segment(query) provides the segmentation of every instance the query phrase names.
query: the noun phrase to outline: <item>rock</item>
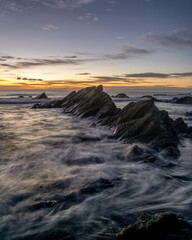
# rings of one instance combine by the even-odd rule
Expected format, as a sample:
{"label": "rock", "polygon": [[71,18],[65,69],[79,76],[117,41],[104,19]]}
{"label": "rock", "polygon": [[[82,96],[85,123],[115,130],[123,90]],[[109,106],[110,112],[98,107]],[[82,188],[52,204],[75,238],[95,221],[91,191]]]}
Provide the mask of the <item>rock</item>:
{"label": "rock", "polygon": [[112,101],[110,97],[107,93],[103,92],[103,87],[104,86],[100,85],[97,87],[90,87],[79,90],[81,91],[75,92],[72,96],[68,95],[65,100],[63,104],[61,105],[64,110],[65,113],[72,113],[81,117],[82,118],[94,116],[98,118],[101,118],[114,115],[117,111],[117,109],[115,105]]}
{"label": "rock", "polygon": [[42,93],[33,99],[48,99],[47,94],[46,96],[45,92]]}
{"label": "rock", "polygon": [[172,103],[187,104],[192,104],[192,97],[190,96],[185,96],[180,98],[176,97],[169,101]]}
{"label": "rock", "polygon": [[124,93],[120,93],[114,96],[111,97],[113,98],[129,98],[129,96],[128,96]]}
{"label": "rock", "polygon": [[125,157],[125,159],[133,161],[139,161],[147,163],[145,162],[151,162],[151,163],[155,161],[156,159],[156,158],[152,153],[152,152],[146,149],[142,148],[137,145],[133,146],[132,148]]}
{"label": "rock", "polygon": [[115,116],[109,118],[105,118],[102,122],[102,124],[106,124],[114,129],[114,137],[127,142],[136,142],[151,143],[154,148],[158,150],[164,149],[168,147],[173,147],[179,152],[177,148],[177,144],[179,140],[175,129],[173,124],[173,120],[169,117],[167,111],[161,111],[154,105],[153,101],[140,101],[142,102],[130,103],[121,110],[120,113]]}
{"label": "rock", "polygon": [[152,100],[153,101],[157,101],[155,102],[160,101],[162,100],[159,100],[154,97],[150,95],[146,95],[142,96],[142,98],[146,98]]}
{"label": "rock", "polygon": [[143,214],[138,218],[136,222],[128,226],[123,228],[121,232],[117,234],[116,235],[117,240],[140,240],[144,239],[151,240],[190,240],[192,239],[192,235],[191,226],[186,222],[180,219],[179,218],[176,214],[169,212],[161,212],[153,215]]}
{"label": "rock", "polygon": [[19,96],[17,97],[19,98],[23,98],[25,97],[21,95]]}
{"label": "rock", "polygon": [[64,98],[61,100],[53,101],[49,103],[39,105],[35,104],[32,108],[51,108],[62,107],[64,112],[67,113],[71,113],[78,116],[82,118],[94,116],[98,118],[102,118],[107,116],[111,116],[116,114],[119,112],[117,108],[107,93],[103,92],[103,87],[104,86],[100,85],[97,87],[88,87],[80,90],[76,92],[74,91],[69,94]]}
{"label": "rock", "polygon": [[189,130],[188,126],[181,117],[179,118],[178,118],[174,121],[174,125],[175,129],[179,132],[177,133],[185,134],[189,134]]}
{"label": "rock", "polygon": [[188,112],[187,111],[185,115],[188,116],[192,116],[192,111]]}
{"label": "rock", "polygon": [[167,96],[167,94],[152,94],[155,96]]}

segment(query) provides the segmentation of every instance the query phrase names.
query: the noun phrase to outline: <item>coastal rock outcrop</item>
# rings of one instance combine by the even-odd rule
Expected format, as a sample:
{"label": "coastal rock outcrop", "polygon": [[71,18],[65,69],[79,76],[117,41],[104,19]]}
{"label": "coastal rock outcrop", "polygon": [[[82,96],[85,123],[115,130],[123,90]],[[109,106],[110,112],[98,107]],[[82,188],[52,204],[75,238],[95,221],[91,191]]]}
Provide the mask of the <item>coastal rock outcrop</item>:
{"label": "coastal rock outcrop", "polygon": [[[174,156],[179,154],[179,150],[177,148],[177,144],[179,140],[178,136],[173,124],[173,120],[169,117],[167,111],[161,111],[154,105],[153,101],[143,101],[134,103],[130,103],[121,110],[119,114],[111,118],[105,118],[102,122],[103,125],[107,124],[114,129],[114,137],[127,142],[136,142],[151,143],[154,148],[158,150],[166,149],[166,151],[170,153],[174,152]],[[168,151],[170,148],[172,151]]]}
{"label": "coastal rock outcrop", "polygon": [[192,97],[190,96],[185,96],[180,98],[176,97],[169,101],[172,103],[187,104],[192,104]]}
{"label": "coastal rock outcrop", "polygon": [[98,118],[102,118],[108,116],[112,116],[118,113],[118,109],[112,101],[110,97],[107,93],[103,92],[103,87],[104,86],[100,85],[96,87],[89,87],[82,89],[78,91],[74,91],[67,95],[66,97],[61,100],[52,101],[52,102],[44,104],[36,104],[32,107],[35,108],[49,108],[62,107],[64,112],[67,113],[71,113],[76,115],[82,118],[94,116]]}
{"label": "coastal rock outcrop", "polygon": [[[183,123],[179,122],[174,122],[168,115],[167,111],[160,111],[154,104],[153,99],[151,100],[130,103],[121,110],[116,107],[111,98],[107,93],[103,92],[103,86],[101,85],[94,87],[87,87],[76,92],[72,92],[62,99],[43,104],[35,104],[32,108],[49,108],[62,107],[65,113],[71,113],[82,118],[94,116],[99,119],[99,123],[102,125],[106,125],[113,129],[114,131],[113,137],[131,143],[140,142],[149,144],[158,151],[163,150],[164,155],[172,157],[179,157],[179,152],[177,145],[179,142],[178,133],[182,132]],[[148,156],[151,161],[155,160]]]}
{"label": "coastal rock outcrop", "polygon": [[128,96],[124,93],[120,93],[116,95],[111,96],[113,97],[111,98],[129,98],[129,96]]}
{"label": "coastal rock outcrop", "polygon": [[117,240],[139,240],[143,239],[152,240],[183,240],[183,239],[187,240],[191,240],[192,238],[192,230],[190,225],[186,222],[179,218],[176,214],[169,212],[161,212],[153,215],[143,214],[138,218],[136,222],[122,229],[122,231],[116,235]]}
{"label": "coastal rock outcrop", "polygon": [[42,93],[34,98],[35,99],[48,99],[47,94],[46,96],[45,92]]}

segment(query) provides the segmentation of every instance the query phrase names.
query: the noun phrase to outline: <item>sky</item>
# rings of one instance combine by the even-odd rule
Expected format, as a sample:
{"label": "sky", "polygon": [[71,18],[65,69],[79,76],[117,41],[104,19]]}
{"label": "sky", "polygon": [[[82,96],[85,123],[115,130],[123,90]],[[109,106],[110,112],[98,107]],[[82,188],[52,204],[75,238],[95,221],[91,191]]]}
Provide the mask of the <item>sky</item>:
{"label": "sky", "polygon": [[0,90],[28,90],[35,89],[68,90],[101,84],[105,87],[113,89],[124,88],[132,90],[141,89],[147,89],[163,91],[173,90],[192,91],[192,0],[186,0],[0,0]]}

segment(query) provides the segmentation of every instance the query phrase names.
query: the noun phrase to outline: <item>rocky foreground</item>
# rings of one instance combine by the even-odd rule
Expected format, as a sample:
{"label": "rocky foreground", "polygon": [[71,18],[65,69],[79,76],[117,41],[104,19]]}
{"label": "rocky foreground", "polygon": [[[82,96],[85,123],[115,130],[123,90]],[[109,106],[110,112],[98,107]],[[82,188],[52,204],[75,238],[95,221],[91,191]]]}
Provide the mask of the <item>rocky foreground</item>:
{"label": "rocky foreground", "polygon": [[[35,104],[32,108],[63,108],[63,112],[73,114],[79,116],[80,118],[93,117],[99,120],[97,124],[107,126],[113,130],[113,137],[129,143],[141,142],[146,144],[149,148],[143,148],[135,144],[127,157],[127,158],[135,161],[152,162],[156,161],[156,157],[150,149],[154,149],[161,152],[166,156],[175,158],[179,156],[178,144],[179,144],[181,137],[191,137],[192,133],[192,129],[188,127],[181,117],[173,121],[165,110],[161,111],[154,105],[154,100],[152,99],[129,104],[122,109],[118,109],[108,94],[103,92],[103,88],[101,85],[97,87],[88,87],[76,92],[72,92],[62,99],[42,104]],[[152,215],[142,214],[136,222],[122,229],[122,231],[116,235],[117,240],[139,240],[143,239],[154,240],[192,240],[192,233],[191,226],[175,214],[167,212],[162,212]],[[105,180],[101,179],[100,180],[77,194],[73,193],[60,201],[64,202],[69,199],[73,202],[83,201],[85,194],[101,192],[103,188],[114,186]],[[56,206],[59,202],[45,202],[31,206],[31,209],[38,209]],[[118,179],[115,179],[114,184],[118,184]]]}
{"label": "rocky foreground", "polygon": [[162,213],[157,213],[153,215],[143,214],[138,218],[136,222],[122,229],[122,231],[116,235],[117,240],[140,240],[144,239],[151,240],[191,240],[192,238],[192,229],[190,225],[186,222],[184,221],[175,214],[170,212],[160,212]]}
{"label": "rocky foreground", "polygon": [[107,93],[103,92],[103,86],[101,85],[94,87],[88,87],[76,92],[75,90],[62,99],[42,104],[35,104],[32,108],[63,108],[63,113],[70,113],[78,116],[82,118],[89,117],[96,117],[101,125],[105,125],[113,129],[113,137],[129,143],[140,142],[148,144],[154,149],[158,151],[162,151],[165,156],[172,157],[178,157],[179,155],[178,145],[180,140],[180,135],[188,137],[191,136],[192,130],[184,122],[182,118],[177,119],[174,121],[171,119],[166,111],[160,111],[154,104],[153,100],[142,101],[134,103],[130,103],[121,110],[116,107],[111,98]]}

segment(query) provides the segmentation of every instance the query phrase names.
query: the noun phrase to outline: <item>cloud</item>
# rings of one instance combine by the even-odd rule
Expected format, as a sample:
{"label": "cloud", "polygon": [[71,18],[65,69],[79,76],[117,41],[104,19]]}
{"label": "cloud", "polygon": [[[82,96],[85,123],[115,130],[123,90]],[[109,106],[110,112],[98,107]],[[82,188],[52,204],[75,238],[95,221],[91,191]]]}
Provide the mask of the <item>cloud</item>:
{"label": "cloud", "polygon": [[35,81],[41,82],[44,80],[42,79],[31,78],[21,77],[17,77],[16,80],[30,81],[34,82]]}
{"label": "cloud", "polygon": [[84,73],[78,73],[75,75],[85,75],[83,76],[91,75],[91,73],[86,73],[88,72]]}
{"label": "cloud", "polygon": [[143,73],[129,74],[125,74],[125,77],[140,78],[162,78],[160,79],[167,78],[179,78],[188,77],[192,77],[192,72],[175,73],[170,73],[166,74],[162,73],[146,72],[147,73]]}
{"label": "cloud", "polygon": [[47,31],[52,30],[57,30],[59,27],[56,26],[51,24],[47,24],[49,25],[46,25],[40,28],[44,30],[49,30]]}
{"label": "cloud", "polygon": [[100,20],[99,19],[98,17],[93,15],[94,14],[88,13],[84,14],[83,16],[79,16],[78,19],[81,21],[85,21],[89,24],[94,23]]}
{"label": "cloud", "polygon": [[184,30],[180,30],[174,31],[168,34],[149,34],[143,37],[142,39],[145,41],[151,42],[154,43],[167,47],[175,47],[179,48],[183,47],[192,47],[192,29],[182,29]]}
{"label": "cloud", "polygon": [[28,68],[41,66],[56,65],[79,65],[85,63],[83,62],[88,62],[96,60],[94,59],[76,59],[75,56],[72,56],[72,58],[67,57],[67,58],[62,59],[58,58],[52,59],[28,59],[25,61],[19,61],[13,62],[10,64],[8,63],[4,64],[0,64],[0,66],[5,67],[11,69],[17,69]]}
{"label": "cloud", "polygon": [[108,59],[119,60],[131,58],[136,57],[140,57],[154,53],[154,50],[138,48],[130,46],[123,46],[121,52],[116,54],[108,54],[103,56]]}
{"label": "cloud", "polygon": [[63,8],[67,9],[78,8],[85,5],[95,2],[95,0],[69,0],[71,1],[67,0],[43,0],[42,3],[44,5],[48,7],[55,8]]}

